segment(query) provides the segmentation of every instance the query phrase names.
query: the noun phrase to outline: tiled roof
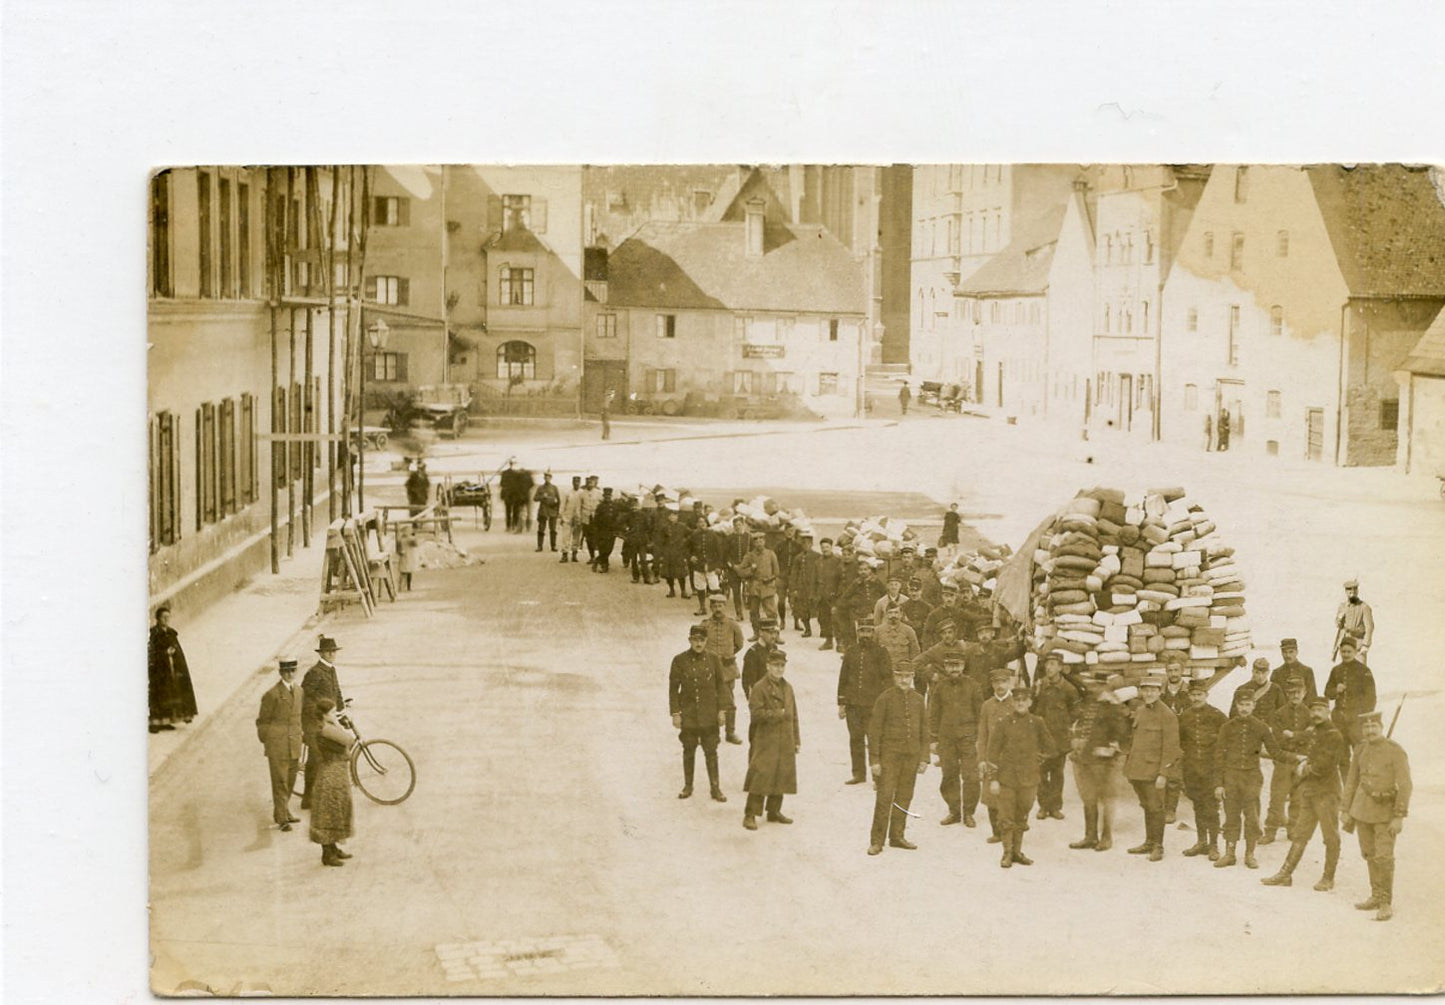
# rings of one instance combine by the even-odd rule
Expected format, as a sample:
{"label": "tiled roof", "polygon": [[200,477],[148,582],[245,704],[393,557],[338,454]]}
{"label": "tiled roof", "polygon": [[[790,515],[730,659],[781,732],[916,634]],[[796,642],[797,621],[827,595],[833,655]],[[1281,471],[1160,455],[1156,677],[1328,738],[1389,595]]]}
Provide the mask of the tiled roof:
{"label": "tiled roof", "polygon": [[1416,374],[1445,377],[1445,309],[1442,309],[1418,342],[1414,346],[1401,368]]}
{"label": "tiled roof", "polygon": [[960,284],[957,293],[969,296],[998,296],[1042,293],[1047,289],[1052,262],[1065,212],[1065,206],[1057,206],[1019,226],[1011,243]]}
{"label": "tiled roof", "polygon": [[1445,207],[1427,169],[1386,164],[1364,165],[1349,169],[1336,165],[1318,165],[1307,168],[1342,273],[1353,297],[1445,296]]}
{"label": "tiled roof", "polygon": [[691,309],[762,310],[808,313],[865,314],[866,301],[862,268],[839,242],[820,226],[770,224],[766,230],[765,253],[757,258],[745,255],[744,223],[653,223],[646,224],[617,248],[609,260],[609,303],[619,306]]}

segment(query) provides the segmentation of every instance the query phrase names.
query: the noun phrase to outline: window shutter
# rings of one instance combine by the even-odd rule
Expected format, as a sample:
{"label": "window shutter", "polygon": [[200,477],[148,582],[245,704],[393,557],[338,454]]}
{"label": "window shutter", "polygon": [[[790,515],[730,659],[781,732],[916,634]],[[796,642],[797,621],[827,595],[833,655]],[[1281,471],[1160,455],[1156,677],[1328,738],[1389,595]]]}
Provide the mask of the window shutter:
{"label": "window shutter", "polygon": [[397,226],[409,226],[410,222],[410,204],[411,200],[408,198],[400,198],[398,201],[398,211]]}
{"label": "window shutter", "polygon": [[400,306],[407,306],[409,303],[409,280],[406,278],[397,278],[397,292],[396,303]]}
{"label": "window shutter", "polygon": [[375,302],[377,299],[377,278],[374,276],[366,277],[365,284],[364,298],[369,301]]}
{"label": "window shutter", "polygon": [[398,381],[404,382],[408,380],[407,365],[408,354],[399,353],[395,355],[396,365],[395,370],[396,374],[395,379]]}
{"label": "window shutter", "polygon": [[487,200],[487,210],[486,233],[487,237],[500,233],[502,229],[503,215],[502,198],[498,195],[488,195]]}
{"label": "window shutter", "polygon": [[530,219],[530,228],[534,234],[545,234],[547,229],[547,200],[534,198],[531,200]]}

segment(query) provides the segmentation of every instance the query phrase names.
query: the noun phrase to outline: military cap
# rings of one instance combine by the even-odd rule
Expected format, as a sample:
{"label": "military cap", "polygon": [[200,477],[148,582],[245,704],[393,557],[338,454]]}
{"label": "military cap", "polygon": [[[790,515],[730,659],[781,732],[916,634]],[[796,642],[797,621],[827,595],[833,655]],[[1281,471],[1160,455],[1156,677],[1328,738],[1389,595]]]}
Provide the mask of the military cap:
{"label": "military cap", "polygon": [[1165,650],[1161,655],[1161,660],[1167,664],[1181,664],[1185,662],[1185,656],[1183,652],[1176,650]]}
{"label": "military cap", "polygon": [[759,630],[778,630],[780,624],[776,619],[768,618],[759,619],[758,626]]}
{"label": "military cap", "polygon": [[1063,660],[1061,652],[1057,650],[1052,650],[1044,655],[1042,662],[1046,664],[1050,662],[1054,662],[1062,664]]}
{"label": "military cap", "polygon": [[914,671],[912,662],[903,658],[893,665],[891,673],[895,676],[913,676]]}
{"label": "military cap", "polygon": [[1317,708],[1325,708],[1327,711],[1329,707],[1329,700],[1323,696],[1317,696],[1306,700],[1306,706],[1312,709]]}
{"label": "military cap", "polygon": [[967,661],[963,654],[955,652],[945,653],[942,660],[945,666],[956,665],[962,665]]}
{"label": "military cap", "polygon": [[800,538],[809,540],[813,539],[814,535],[812,530],[808,528],[800,529],[799,536]]}
{"label": "military cap", "polygon": [[1167,680],[1165,676],[1156,672],[1151,672],[1146,674],[1137,684],[1141,687],[1157,687],[1161,688],[1166,684]]}
{"label": "military cap", "polygon": [[917,549],[915,544],[908,542],[904,542],[900,548],[900,553],[907,552],[915,552],[916,554]]}
{"label": "military cap", "polygon": [[1362,713],[1357,716],[1357,718],[1361,724],[1372,722],[1383,725],[1382,712],[1377,710]]}
{"label": "military cap", "polygon": [[700,624],[693,624],[689,630],[689,638],[702,637],[707,637],[708,631],[707,626]]}
{"label": "military cap", "polygon": [[902,606],[896,603],[892,603],[887,606],[885,613],[890,614],[896,613],[900,615],[902,614]]}
{"label": "military cap", "polygon": [[299,662],[293,658],[281,658],[278,662],[278,669],[283,672],[288,671],[296,671]]}
{"label": "military cap", "polygon": [[1296,639],[1292,638],[1286,638],[1281,640],[1280,645],[1281,649],[1291,648],[1298,649],[1298,644]]}
{"label": "military cap", "polygon": [[909,579],[909,586],[914,586],[915,585],[921,587],[924,581],[918,576],[914,576]]}
{"label": "military cap", "polygon": [[924,553],[925,557],[936,557],[938,553],[938,549],[935,547],[927,547]]}
{"label": "military cap", "polygon": [[1304,690],[1307,685],[1303,676],[1298,674],[1293,674],[1284,679],[1284,687],[1289,690]]}
{"label": "military cap", "polygon": [[1357,589],[1359,586],[1359,582],[1357,578],[1352,578],[1345,581],[1343,585],[1345,589]]}
{"label": "military cap", "polygon": [[1256,700],[1256,689],[1249,685],[1244,685],[1237,689],[1234,700],[1237,702],[1247,700],[1252,702]]}
{"label": "military cap", "polygon": [[707,599],[711,603],[718,603],[725,604],[727,600],[726,594],[719,592],[709,594]]}
{"label": "military cap", "polygon": [[1125,685],[1125,679],[1122,675],[1116,674],[1112,674],[1103,682],[1102,686],[1109,690],[1117,690]]}
{"label": "military cap", "polygon": [[990,621],[986,621],[981,623],[977,626],[976,631],[981,632],[986,630],[997,633],[998,629],[998,625]]}
{"label": "military cap", "polygon": [[778,648],[768,650],[766,661],[769,665],[778,664],[783,664],[787,662],[787,654],[785,650]]}
{"label": "military cap", "polygon": [[940,584],[942,592],[958,592],[960,588],[956,582],[950,581],[945,581]]}
{"label": "military cap", "polygon": [[895,572],[889,574],[887,578],[887,582],[898,582],[901,584],[903,580],[900,574]]}
{"label": "military cap", "polygon": [[1359,641],[1352,636],[1347,635],[1340,643],[1340,649],[1342,650],[1348,647],[1349,648],[1355,650],[1359,650]]}
{"label": "military cap", "polygon": [[1252,670],[1259,670],[1261,669],[1268,670],[1270,666],[1269,661],[1266,657],[1259,657],[1253,660],[1252,665]]}
{"label": "military cap", "polygon": [[1201,679],[1193,679],[1189,685],[1189,691],[1196,693],[1208,694],[1209,689],[1209,684],[1207,680]]}
{"label": "military cap", "polygon": [[1013,679],[1014,672],[1006,668],[997,668],[990,672],[989,678],[991,682],[1008,681]]}
{"label": "military cap", "polygon": [[861,631],[873,631],[876,627],[871,617],[864,617],[859,619],[856,624],[856,630]]}

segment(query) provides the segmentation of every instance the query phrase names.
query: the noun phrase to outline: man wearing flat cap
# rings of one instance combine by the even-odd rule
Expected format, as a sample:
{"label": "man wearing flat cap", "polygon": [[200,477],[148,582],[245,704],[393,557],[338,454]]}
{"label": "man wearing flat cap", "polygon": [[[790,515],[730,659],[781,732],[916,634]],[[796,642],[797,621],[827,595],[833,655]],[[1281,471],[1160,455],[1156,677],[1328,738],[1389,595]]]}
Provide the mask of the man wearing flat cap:
{"label": "man wearing flat cap", "polygon": [[753,687],[767,676],[770,654],[779,649],[780,628],[777,619],[763,618],[758,621],[758,641],[749,646],[744,654],[741,677],[743,695],[745,700]]}
{"label": "man wearing flat cap", "polygon": [[798,533],[787,580],[790,599],[792,604],[794,629],[801,629],[803,639],[812,637],[811,620],[814,615],[815,597],[817,586],[819,555],[813,548],[813,532],[805,529]]}
{"label": "man wearing flat cap", "polygon": [[1372,710],[1359,716],[1362,739],[1353,756],[1344,788],[1344,830],[1356,830],[1362,856],[1367,862],[1372,893],[1370,898],[1354,906],[1361,910],[1376,909],[1375,921],[1388,921],[1393,915],[1394,846],[1408,812],[1412,784],[1407,755],[1401,746],[1385,736],[1381,713]]}
{"label": "man wearing flat cap", "polygon": [[673,728],[677,730],[683,750],[684,788],[679,792],[678,799],[686,799],[692,795],[696,752],[700,745],[703,749],[712,800],[727,802],[720,788],[717,753],[720,727],[725,723],[728,710],[734,706],[731,682],[726,680],[718,660],[706,650],[708,631],[704,625],[696,624],[689,629],[689,648],[673,658],[669,673],[669,707]]}
{"label": "man wearing flat cap", "polygon": [[1331,720],[1329,701],[1321,696],[1306,701],[1311,720],[1305,743],[1305,757],[1297,768],[1298,784],[1295,796],[1297,815],[1290,828],[1291,846],[1278,872],[1261,880],[1262,884],[1272,886],[1291,886],[1292,875],[1318,825],[1326,849],[1322,877],[1314,886],[1315,891],[1327,892],[1333,889],[1341,844],[1338,830],[1343,773],[1348,763],[1348,755],[1343,738]]}
{"label": "man wearing flat cap", "polygon": [[321,716],[313,710],[322,698],[330,699],[337,710],[345,708],[334,659],[340,648],[334,639],[323,635],[319,640],[317,651],[319,659],[307,671],[302,682],[302,718],[303,740],[308,748],[308,757],[304,772],[305,788],[300,808],[309,808],[309,797],[322,756],[319,744]]}
{"label": "man wearing flat cap", "polygon": [[783,797],[797,792],[796,755],[802,749],[795,695],[791,684],[784,679],[787,657],[782,649],[771,649],[767,655],[767,675],[749,691],[750,741],[748,765],[744,787],[748,793],[743,824],[746,829],[756,830],[758,813],[765,812],[767,821],[788,825],[793,821],[782,813]]}
{"label": "man wearing flat cap", "polygon": [[1206,854],[1212,862],[1219,860],[1218,840],[1221,828],[1219,801],[1215,798],[1215,749],[1219,734],[1227,719],[1225,714],[1208,702],[1209,682],[1196,679],[1189,684],[1191,706],[1178,715],[1182,760],[1182,777],[1183,787],[1193,806],[1197,841],[1181,853],[1188,858]]}
{"label": "man wearing flat cap", "polygon": [[882,851],[885,839],[891,847],[914,851],[917,846],[906,838],[906,824],[917,775],[923,773],[929,762],[930,738],[924,699],[913,687],[911,665],[893,666],[893,684],[878,697],[871,715],[868,736],[868,754],[877,787],[868,854],[877,855]]}
{"label": "man wearing flat cap", "polygon": [[1376,687],[1372,672],[1359,657],[1359,645],[1353,637],[1346,637],[1339,645],[1341,662],[1332,669],[1323,692],[1324,696],[1334,701],[1334,715],[1336,724],[1352,747],[1358,745],[1362,737],[1360,715],[1376,710]]}
{"label": "man wearing flat cap", "polygon": [[257,734],[268,762],[274,821],[283,831],[289,831],[292,824],[300,821],[290,813],[289,803],[295,784],[302,747],[302,692],[295,682],[297,660],[283,657],[278,663],[279,681],[262,695],[256,723]]}
{"label": "man wearing flat cap", "polygon": [[1297,639],[1285,637],[1280,643],[1282,663],[1272,671],[1271,680],[1278,686],[1282,686],[1287,678],[1293,676],[1300,676],[1305,682],[1307,701],[1314,698],[1319,694],[1313,669],[1299,661],[1299,651]]}
{"label": "man wearing flat cap", "polygon": [[1169,779],[1180,777],[1182,756],[1177,717],[1160,700],[1166,677],[1152,672],[1140,681],[1139,691],[1142,704],[1135,710],[1132,742],[1124,765],[1124,774],[1136,792],[1145,817],[1145,841],[1129,850],[1130,854],[1147,854],[1150,861],[1162,860],[1166,812],[1164,798]]}
{"label": "man wearing flat cap", "polygon": [[1269,800],[1260,845],[1272,844],[1280,828],[1285,828],[1287,833],[1293,830],[1299,807],[1294,795],[1297,764],[1305,758],[1311,715],[1305,701],[1305,682],[1301,676],[1287,678],[1283,686],[1287,699],[1286,703],[1276,710],[1272,719],[1268,721],[1276,742],[1276,754],[1269,783]]}

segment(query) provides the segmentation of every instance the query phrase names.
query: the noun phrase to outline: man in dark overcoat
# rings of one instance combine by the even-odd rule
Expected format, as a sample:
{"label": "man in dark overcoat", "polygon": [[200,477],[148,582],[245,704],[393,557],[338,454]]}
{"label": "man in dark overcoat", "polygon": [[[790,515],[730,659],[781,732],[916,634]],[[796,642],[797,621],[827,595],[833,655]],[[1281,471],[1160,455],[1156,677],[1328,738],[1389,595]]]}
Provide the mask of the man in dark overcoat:
{"label": "man in dark overcoat", "polygon": [[302,718],[303,740],[308,749],[308,757],[304,773],[305,788],[300,808],[310,808],[309,798],[321,760],[319,744],[320,715],[315,712],[315,705],[323,698],[329,698],[338,710],[345,707],[334,658],[340,647],[333,638],[322,635],[317,646],[318,660],[308,669],[302,682]]}
{"label": "man in dark overcoat", "polygon": [[793,821],[782,813],[783,796],[797,792],[796,755],[802,749],[795,696],[792,686],[784,678],[787,656],[783,649],[771,649],[767,657],[767,675],[752,688],[747,698],[751,717],[749,761],[744,787],[748,794],[743,824],[748,830],[756,830],[758,813],[765,811],[767,820],[788,825]]}
{"label": "man in dark overcoat", "polygon": [[669,708],[673,727],[678,731],[683,750],[684,788],[677,794],[680,800],[692,795],[696,752],[699,745],[703,748],[712,799],[721,802],[727,801],[720,788],[717,753],[720,729],[733,705],[732,687],[716,657],[707,651],[708,630],[704,625],[693,625],[689,631],[689,648],[672,659],[669,675]]}
{"label": "man in dark overcoat", "polygon": [[289,831],[292,824],[300,821],[290,813],[289,803],[295,784],[302,747],[302,692],[295,682],[297,660],[284,658],[279,661],[278,669],[280,680],[262,695],[256,724],[257,734],[268,762],[273,808],[273,819],[282,831]]}

